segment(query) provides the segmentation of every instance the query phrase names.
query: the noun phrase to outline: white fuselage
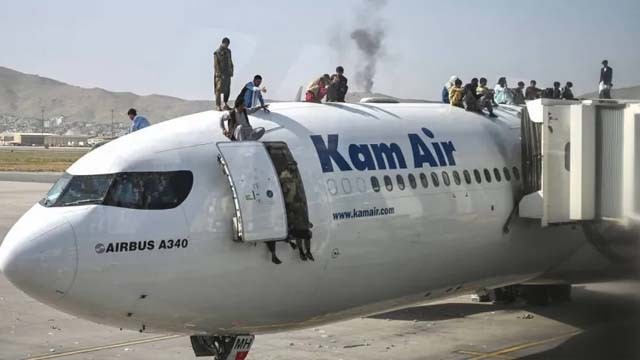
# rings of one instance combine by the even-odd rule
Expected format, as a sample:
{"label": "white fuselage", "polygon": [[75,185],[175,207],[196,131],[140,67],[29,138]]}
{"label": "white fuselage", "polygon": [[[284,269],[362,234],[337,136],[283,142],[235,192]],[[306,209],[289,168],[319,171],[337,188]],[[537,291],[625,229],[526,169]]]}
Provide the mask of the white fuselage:
{"label": "white fuselage", "polygon": [[[315,262],[304,261],[285,243],[278,243],[277,252],[284,264],[274,265],[264,244],[234,242],[232,232],[233,203],[231,189],[219,164],[216,143],[226,141],[219,128],[220,113],[211,111],[164,122],[120,138],[91,152],[67,169],[70,175],[189,170],[193,173],[193,186],[187,198],[176,208],[165,210],[141,210],[99,205],[46,207],[37,203],[10,231],[0,249],[0,268],[15,285],[40,301],[78,316],[118,327],[193,334],[262,333],[321,324],[405,306],[414,303],[532,279],[569,258],[585,241],[581,231],[566,225],[542,229],[537,221],[512,218],[507,234],[503,230],[522,187],[513,170],[520,173],[520,119],[504,110],[496,120],[440,104],[274,104],[270,114],[260,112],[250,118],[252,125],[266,128],[262,142],[285,142],[297,162],[304,185],[313,235],[311,242]],[[395,156],[395,170],[388,157],[375,155],[381,144],[398,146],[405,163]],[[329,146],[330,138],[337,139],[336,152],[320,154],[311,136]],[[106,252],[100,245],[136,242],[135,246]],[[380,191],[373,190],[371,177],[379,181]],[[392,191],[386,189],[384,176],[391,178]],[[444,185],[443,170],[450,179],[450,186]],[[437,174],[439,186],[435,187],[431,173]],[[464,170],[470,171],[471,183],[466,182]],[[423,187],[421,172],[428,179],[427,187]],[[454,170],[460,175],[460,184],[455,183]],[[480,172],[481,184],[475,178],[474,169]],[[500,173],[501,181],[496,180],[494,168]],[[346,161],[339,165],[336,153]],[[404,189],[399,188],[398,177],[404,182]],[[440,143],[441,156],[433,143]],[[505,180],[505,167],[512,179]],[[487,168],[492,182],[484,177]]]}

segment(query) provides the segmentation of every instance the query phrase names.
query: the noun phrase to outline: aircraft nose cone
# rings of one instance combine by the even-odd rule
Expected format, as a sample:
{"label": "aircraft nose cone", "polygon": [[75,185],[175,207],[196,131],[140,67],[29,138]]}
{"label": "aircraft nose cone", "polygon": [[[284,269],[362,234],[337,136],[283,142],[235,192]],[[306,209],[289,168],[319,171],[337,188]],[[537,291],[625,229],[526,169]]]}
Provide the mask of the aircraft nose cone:
{"label": "aircraft nose cone", "polygon": [[44,228],[38,226],[27,228],[22,224],[24,217],[8,233],[0,247],[0,270],[11,283],[29,295],[45,303],[57,300],[64,296],[71,288],[77,269],[77,250],[75,236],[70,224],[64,220],[56,224],[49,223]]}

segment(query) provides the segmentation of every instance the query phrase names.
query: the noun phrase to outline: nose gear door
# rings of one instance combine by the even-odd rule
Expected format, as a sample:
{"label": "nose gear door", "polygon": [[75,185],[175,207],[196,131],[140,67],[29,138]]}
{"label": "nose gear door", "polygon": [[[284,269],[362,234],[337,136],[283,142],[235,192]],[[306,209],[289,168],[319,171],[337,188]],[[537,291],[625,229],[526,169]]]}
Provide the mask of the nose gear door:
{"label": "nose gear door", "polygon": [[284,199],[276,170],[269,154],[263,143],[254,141],[241,141],[237,142],[220,142],[216,144],[220,153],[218,160],[226,175],[232,191],[235,210],[235,214],[233,218],[234,240],[248,242],[283,240],[287,237],[287,219]]}

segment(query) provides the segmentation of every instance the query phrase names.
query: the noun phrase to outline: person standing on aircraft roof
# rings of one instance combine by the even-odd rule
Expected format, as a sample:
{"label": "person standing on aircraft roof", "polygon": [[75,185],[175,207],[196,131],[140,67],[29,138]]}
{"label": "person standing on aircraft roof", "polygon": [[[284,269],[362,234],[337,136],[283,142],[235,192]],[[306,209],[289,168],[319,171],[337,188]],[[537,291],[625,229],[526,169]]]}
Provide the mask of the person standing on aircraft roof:
{"label": "person standing on aircraft roof", "polygon": [[515,105],[524,105],[525,103],[525,96],[524,91],[525,87],[525,83],[519,80],[517,88],[513,89],[513,101]]}
{"label": "person standing on aircraft roof", "polygon": [[294,238],[299,251],[300,257],[303,261],[309,260],[314,261],[311,251],[310,243],[311,237],[310,225],[305,215],[306,211],[304,203],[305,200],[301,198],[301,194],[299,188],[298,178],[293,176],[294,171],[296,171],[296,162],[287,164],[287,167],[279,175],[279,181],[281,185],[285,201],[289,230],[289,236]]}
{"label": "person standing on aircraft roof", "polygon": [[231,51],[229,48],[230,40],[225,37],[220,46],[214,53],[214,88],[216,105],[218,112],[223,110],[221,102],[221,95],[224,94],[224,110],[232,110],[228,105],[228,101],[230,96],[230,85],[234,70]]}
{"label": "person standing on aircraft roof", "polygon": [[130,133],[137,131],[146,127],[150,126],[150,124],[148,120],[143,116],[139,115],[137,115],[137,111],[133,108],[132,108],[128,110],[128,116],[132,122],[132,127],[131,125]]}
{"label": "person standing on aircraft roof", "polygon": [[[223,114],[220,119],[220,126],[224,135],[233,141],[237,141],[252,140],[257,141],[263,136],[265,132],[264,128],[260,127],[253,129],[247,116],[254,113],[260,109],[259,107],[246,109],[244,105],[244,100],[242,97],[238,97],[235,102],[234,109]],[[227,126],[225,129],[225,120],[227,122]]]}
{"label": "person standing on aircraft roof", "polygon": [[497,104],[513,104],[513,95],[512,90],[508,88],[507,81],[505,77],[500,77],[494,89],[494,99]]}
{"label": "person standing on aircraft roof", "polygon": [[571,100],[575,100],[575,98],[573,94],[571,89],[573,86],[572,82],[567,82],[565,86],[566,87],[563,87],[561,91],[561,95],[562,99]]}
{"label": "person standing on aircraft roof", "polygon": [[608,60],[603,60],[602,63],[603,67],[602,67],[600,72],[599,93],[599,99],[611,99],[611,89],[613,85],[612,83],[613,75],[613,69],[608,66]]}
{"label": "person standing on aircraft roof", "polygon": [[348,90],[347,79],[344,75],[344,68],[341,66],[337,66],[335,74],[331,76],[331,81],[327,93],[327,102],[345,102],[346,94]]}
{"label": "person standing on aircraft roof", "polygon": [[462,109],[463,105],[464,90],[462,87],[462,80],[458,79],[457,78],[454,82],[454,86],[453,87],[449,89],[449,102],[451,106],[461,107]]}
{"label": "person standing on aircraft roof", "polygon": [[257,107],[258,101],[260,104],[260,108],[264,110],[265,112],[269,112],[268,108],[269,104],[265,105],[262,93],[266,93],[266,89],[263,85],[261,88],[262,80],[262,75],[255,75],[253,81],[248,82],[243,88],[238,97],[243,98],[245,106],[251,109]]}
{"label": "person standing on aircraft roof", "polygon": [[464,86],[464,90],[463,103],[465,110],[472,112],[477,112],[481,111],[478,107],[478,98],[476,90],[478,86],[478,78],[473,78],[470,83]]}
{"label": "person standing on aircraft roof", "polygon": [[324,74],[323,76],[315,80],[310,83],[307,89],[305,98],[306,102],[311,102],[320,103],[327,93],[327,86],[329,86],[331,82],[331,78],[328,74]]}
{"label": "person standing on aircraft roof", "polygon": [[449,97],[450,90],[453,86],[454,88],[455,80],[459,78],[455,75],[450,77],[449,81],[446,82],[442,90],[442,102],[445,103],[450,104]]}
{"label": "person standing on aircraft roof", "polygon": [[553,89],[552,98],[555,99],[561,99],[562,97],[561,83],[557,81],[556,80],[553,84]]}
{"label": "person standing on aircraft roof", "polygon": [[528,100],[534,100],[538,98],[540,98],[542,90],[536,87],[537,83],[534,79],[530,81],[530,86],[526,88],[525,93],[525,99]]}
{"label": "person standing on aircraft roof", "polygon": [[489,113],[489,117],[496,118],[494,117],[498,117],[493,113],[494,97],[493,91],[487,87],[487,79],[483,77],[479,80],[479,84],[476,90],[477,96],[480,96],[479,102],[479,106],[480,110],[486,108]]}

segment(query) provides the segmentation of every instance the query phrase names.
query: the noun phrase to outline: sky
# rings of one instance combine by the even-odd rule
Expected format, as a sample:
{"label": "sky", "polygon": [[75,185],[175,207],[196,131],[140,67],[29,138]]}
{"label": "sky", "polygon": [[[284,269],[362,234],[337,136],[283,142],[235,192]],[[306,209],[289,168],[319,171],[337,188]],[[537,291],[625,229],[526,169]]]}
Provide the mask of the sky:
{"label": "sky", "polygon": [[[113,91],[128,91],[144,95],[161,94],[190,99],[213,99],[212,54],[225,36],[230,38],[235,70],[232,86],[232,98],[256,73],[263,76],[268,99],[293,100],[299,88],[325,73],[332,73],[337,65],[343,65],[349,79],[366,64],[349,35],[355,28],[378,26],[384,33],[373,91],[404,98],[438,99],[443,85],[452,74],[467,81],[472,77],[485,77],[494,85],[499,76],[506,76],[511,87],[521,80],[537,79],[539,87],[550,87],[553,81],[573,81],[575,94],[596,91],[601,61],[606,58],[614,69],[614,87],[640,85],[640,0],[552,0],[518,1],[508,0],[474,1],[389,0],[385,0],[259,1],[211,1],[197,0],[173,1],[0,0],[0,66],[52,78],[81,87],[98,87]],[[350,81],[353,91],[357,85]]]}

